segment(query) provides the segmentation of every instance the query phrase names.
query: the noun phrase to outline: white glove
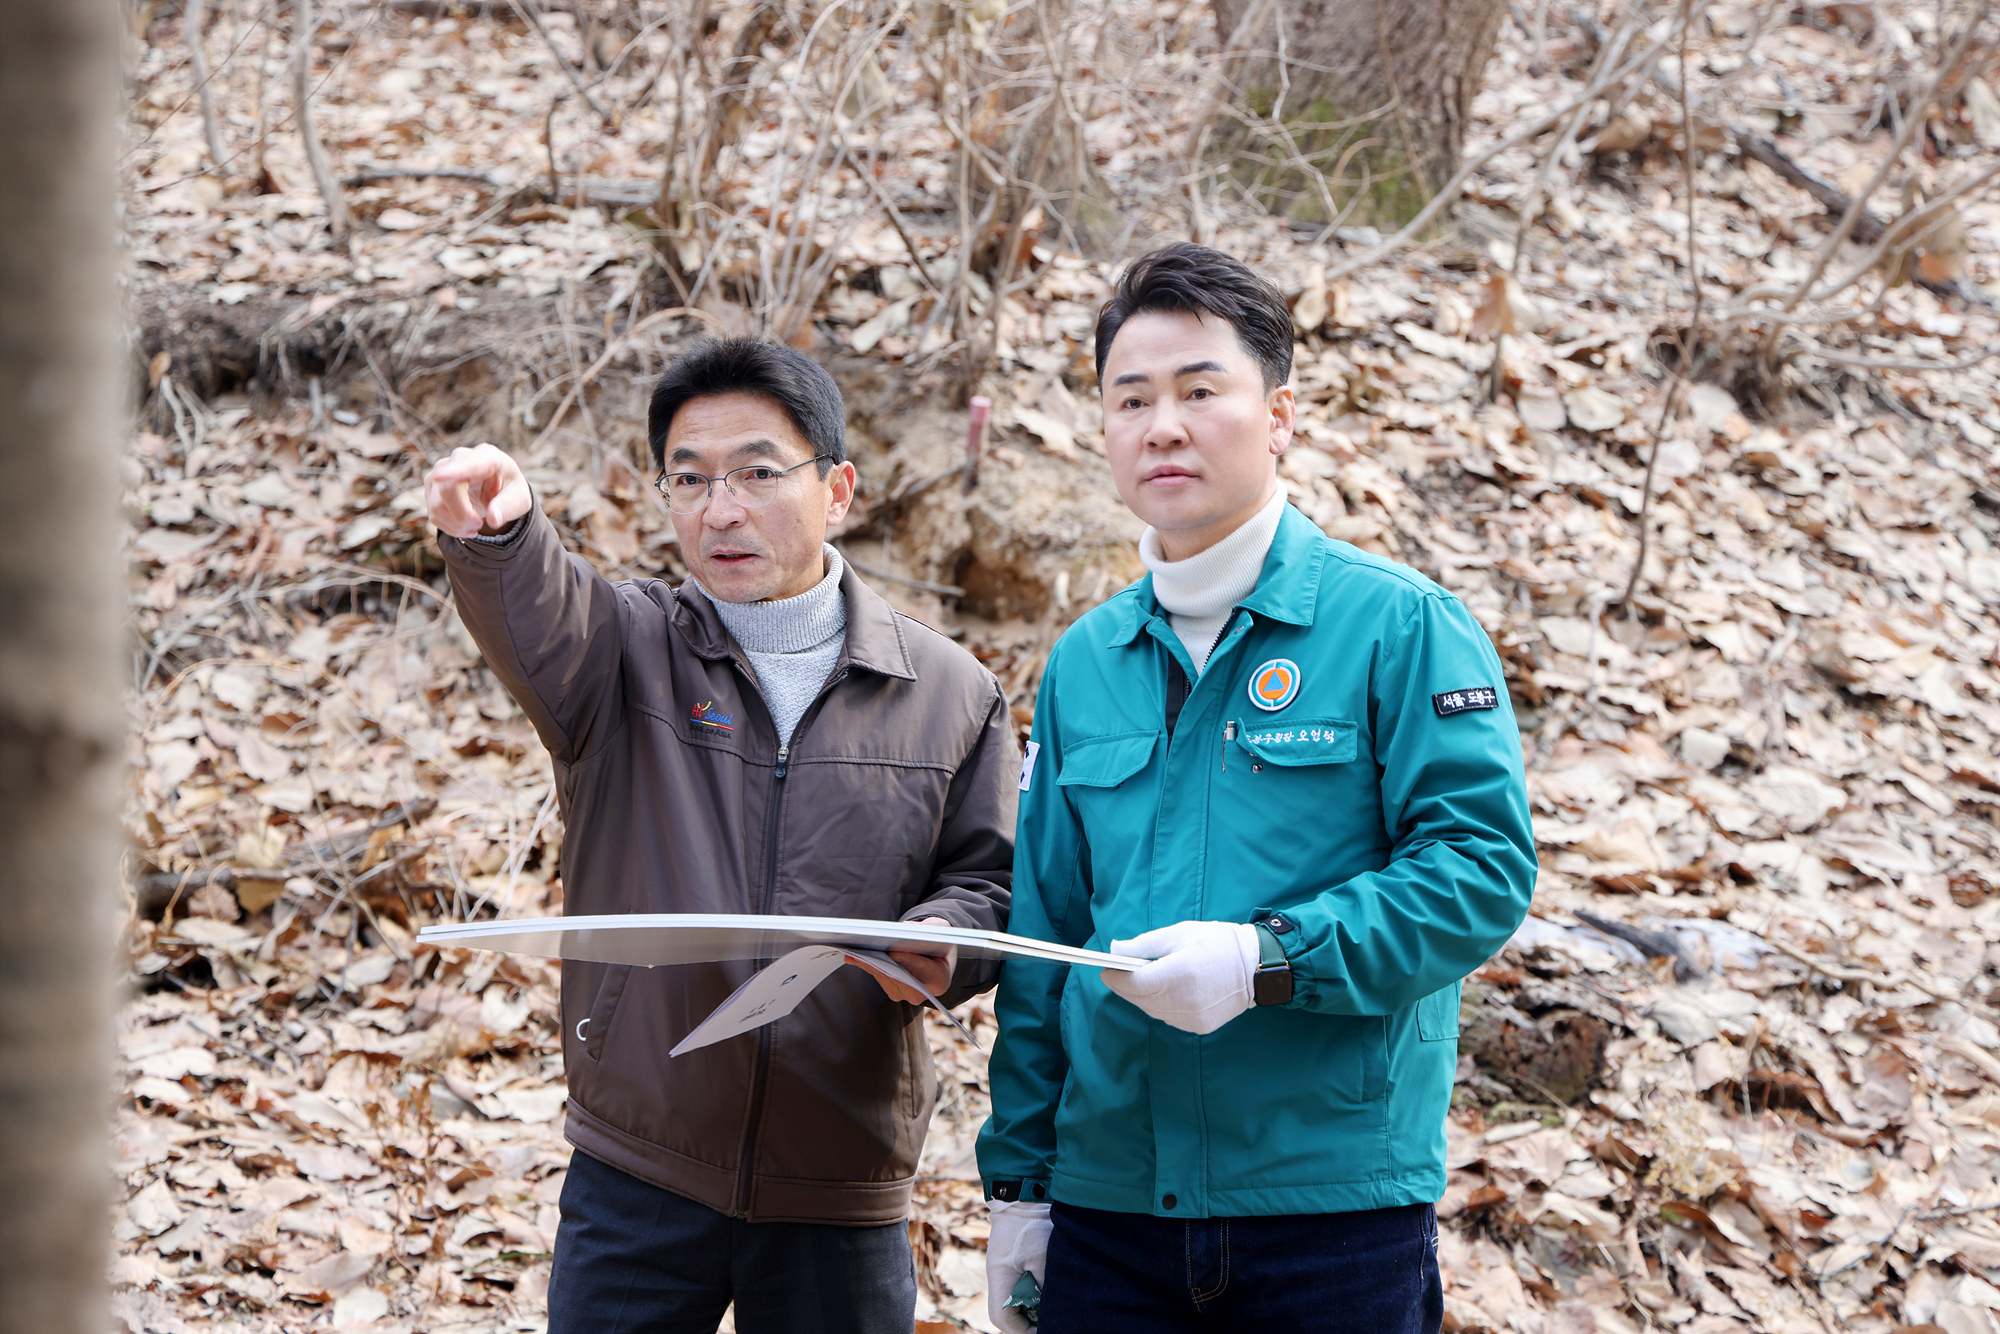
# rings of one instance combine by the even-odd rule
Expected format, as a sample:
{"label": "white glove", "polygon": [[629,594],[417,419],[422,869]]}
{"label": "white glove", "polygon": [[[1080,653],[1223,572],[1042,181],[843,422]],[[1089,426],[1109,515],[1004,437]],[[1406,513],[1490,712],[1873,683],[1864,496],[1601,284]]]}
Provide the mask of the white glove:
{"label": "white glove", "polygon": [[989,1319],[1002,1334],[1029,1334],[1033,1327],[1019,1308],[1006,1305],[1023,1271],[1034,1274],[1038,1284],[1044,1279],[1046,1255],[1052,1230],[1049,1203],[993,1201],[989,1202],[990,1228],[986,1262]]}
{"label": "white glove", "polygon": [[1255,928],[1248,924],[1207,921],[1185,921],[1126,940],[1110,942],[1109,953],[1155,960],[1131,973],[1105,969],[1101,975],[1107,987],[1152,1017],[1184,1031],[1205,1035],[1216,1030],[1254,1005],[1253,984],[1261,950]]}

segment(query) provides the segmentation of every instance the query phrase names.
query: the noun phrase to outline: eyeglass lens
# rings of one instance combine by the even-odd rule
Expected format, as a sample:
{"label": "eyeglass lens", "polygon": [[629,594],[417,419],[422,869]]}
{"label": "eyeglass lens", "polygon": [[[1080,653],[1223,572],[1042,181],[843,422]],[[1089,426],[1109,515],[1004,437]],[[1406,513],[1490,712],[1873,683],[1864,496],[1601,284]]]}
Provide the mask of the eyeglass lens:
{"label": "eyeglass lens", "polygon": [[[732,496],[746,508],[764,508],[772,503],[785,476],[796,468],[776,469],[760,464],[732,470],[716,480],[728,487]],[[703,509],[711,497],[712,479],[695,473],[669,473],[659,485],[675,513],[690,514]]]}

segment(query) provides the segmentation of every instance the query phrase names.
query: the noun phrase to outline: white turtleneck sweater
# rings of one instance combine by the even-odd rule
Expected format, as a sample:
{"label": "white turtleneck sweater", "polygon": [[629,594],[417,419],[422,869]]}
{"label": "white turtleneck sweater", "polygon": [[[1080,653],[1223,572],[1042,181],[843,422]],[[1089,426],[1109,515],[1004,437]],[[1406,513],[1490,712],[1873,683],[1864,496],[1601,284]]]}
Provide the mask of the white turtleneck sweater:
{"label": "white turtleneck sweater", "polygon": [[1149,526],[1142,534],[1139,546],[1140,558],[1152,573],[1154,594],[1169,617],[1170,624],[1188,650],[1198,674],[1204,670],[1211,651],[1237,605],[1256,587],[1288,497],[1281,483],[1268,503],[1247,521],[1211,547],[1183,561],[1169,561],[1163,556],[1157,531]]}
{"label": "white turtleneck sweater", "polygon": [[727,630],[750,659],[782,745],[788,745],[799,721],[826,682],[841,651],[847,626],[847,608],[839,587],[845,562],[830,544],[824,548],[827,572],[819,583],[804,593],[786,599],[746,603],[729,602],[716,598],[691,577],[687,582],[710,600]]}

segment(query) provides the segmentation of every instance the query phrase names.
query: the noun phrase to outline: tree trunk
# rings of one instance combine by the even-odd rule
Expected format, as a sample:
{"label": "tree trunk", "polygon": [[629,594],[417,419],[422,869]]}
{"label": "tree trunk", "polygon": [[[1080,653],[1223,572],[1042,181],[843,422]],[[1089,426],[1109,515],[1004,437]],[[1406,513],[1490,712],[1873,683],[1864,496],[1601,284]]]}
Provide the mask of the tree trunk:
{"label": "tree trunk", "polygon": [[1458,169],[1471,108],[1506,9],[1500,0],[1214,0],[1218,26],[1227,48],[1225,75],[1235,85],[1232,106],[1214,127],[1209,150],[1274,210],[1303,221],[1398,227],[1415,214]]}
{"label": "tree trunk", "polygon": [[0,436],[0,850],[0,1269],[0,1309],[7,1327],[53,1334],[101,1334],[107,1261],[110,962],[117,949],[115,775],[122,723],[116,663],[124,592],[119,570],[115,474],[123,386],[119,375],[115,273],[115,110],[121,98],[117,26],[125,10],[111,0],[0,0],[0,181]]}

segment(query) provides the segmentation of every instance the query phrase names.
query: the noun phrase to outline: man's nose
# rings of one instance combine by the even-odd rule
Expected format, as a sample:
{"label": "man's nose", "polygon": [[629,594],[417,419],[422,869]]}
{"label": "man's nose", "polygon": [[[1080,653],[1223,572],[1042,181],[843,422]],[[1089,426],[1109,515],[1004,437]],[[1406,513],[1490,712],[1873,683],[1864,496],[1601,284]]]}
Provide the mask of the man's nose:
{"label": "man's nose", "polygon": [[1149,446],[1162,447],[1184,444],[1186,437],[1184,427],[1176,407],[1170,402],[1163,402],[1155,405],[1148,419],[1142,442]]}
{"label": "man's nose", "polygon": [[709,497],[703,516],[704,525],[712,528],[721,529],[735,526],[747,517],[747,510],[724,481],[718,479],[711,483]]}

